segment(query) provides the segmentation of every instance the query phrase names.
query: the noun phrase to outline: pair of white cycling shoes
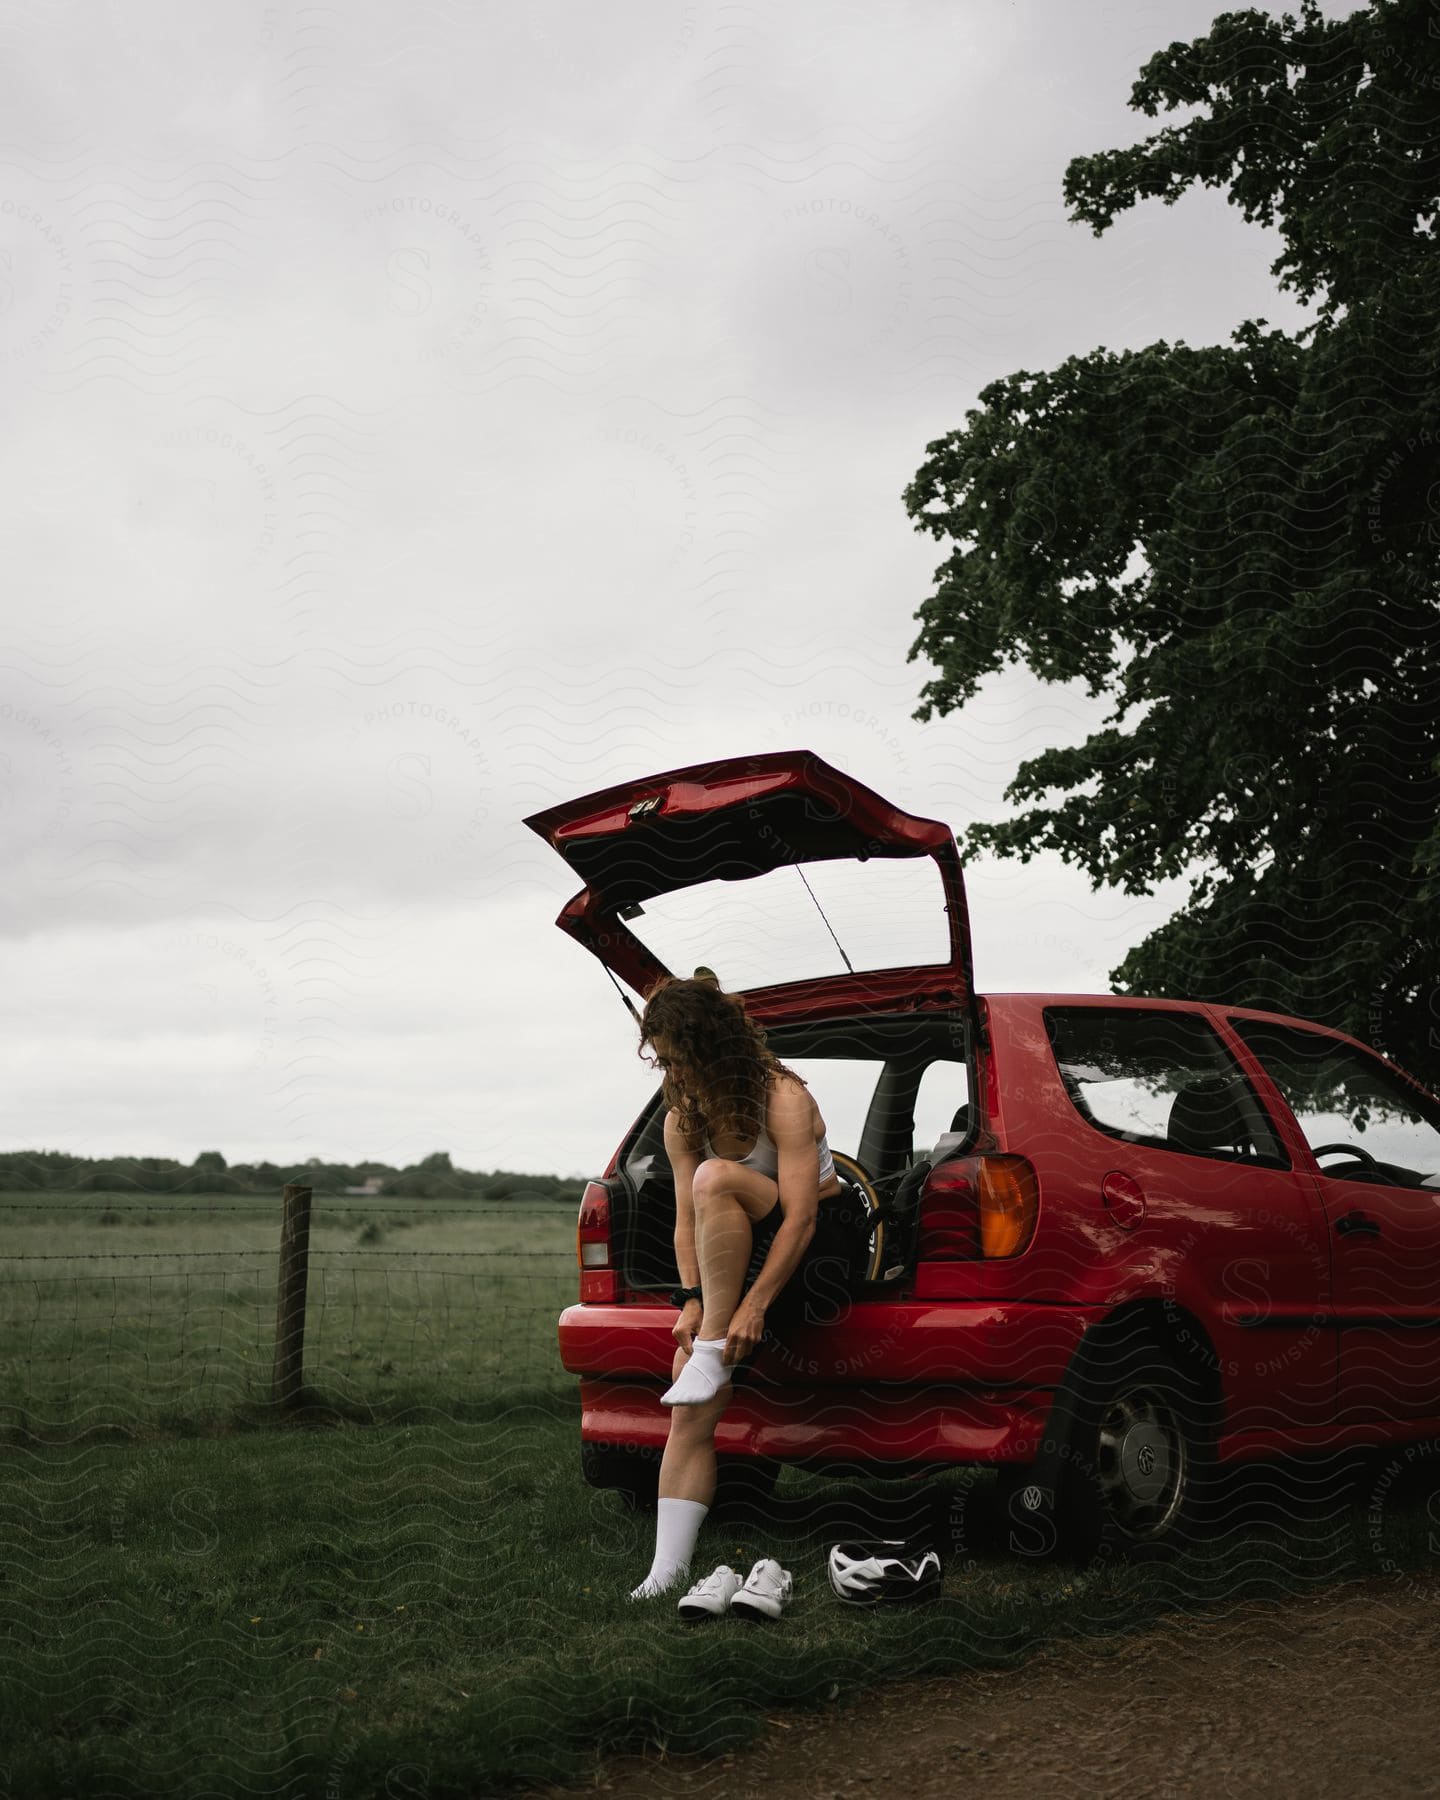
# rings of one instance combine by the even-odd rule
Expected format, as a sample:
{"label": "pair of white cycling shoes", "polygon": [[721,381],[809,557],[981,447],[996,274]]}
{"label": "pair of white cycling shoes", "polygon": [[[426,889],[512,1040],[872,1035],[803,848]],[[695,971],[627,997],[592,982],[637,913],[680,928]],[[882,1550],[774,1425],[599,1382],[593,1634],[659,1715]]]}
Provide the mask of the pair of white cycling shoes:
{"label": "pair of white cycling shoes", "polygon": [[690,1620],[700,1620],[729,1612],[752,1619],[778,1619],[793,1593],[793,1577],[775,1559],[763,1558],[756,1561],[747,1577],[743,1578],[728,1565],[722,1564],[709,1575],[696,1582],[679,1601],[677,1609],[681,1617]]}

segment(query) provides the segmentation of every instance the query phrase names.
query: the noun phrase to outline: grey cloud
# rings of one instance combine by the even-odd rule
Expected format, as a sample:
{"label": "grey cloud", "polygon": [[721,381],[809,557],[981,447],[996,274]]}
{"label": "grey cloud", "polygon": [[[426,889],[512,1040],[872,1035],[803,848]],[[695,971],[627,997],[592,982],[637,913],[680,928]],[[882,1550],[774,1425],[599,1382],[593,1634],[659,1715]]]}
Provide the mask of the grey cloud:
{"label": "grey cloud", "polygon": [[[518,820],[546,803],[630,775],[736,751],[808,745],[908,807],[955,823],[995,814],[1019,757],[1094,725],[1098,704],[1007,671],[958,720],[911,720],[926,668],[904,660],[938,552],[911,532],[898,498],[930,439],[958,424],[986,381],[1099,345],[1222,338],[1244,316],[1298,322],[1266,272],[1279,246],[1210,193],[1129,214],[1101,241],[1063,219],[1064,163],[1155,128],[1124,104],[1139,67],[1161,45],[1206,29],[1210,6],[677,6],[294,10],[256,3],[192,13],[162,5],[34,14],[0,83],[14,140],[0,225],[0,355],[10,628],[0,709],[0,815],[11,856],[0,927],[10,1001],[35,1028],[5,1141],[103,1151],[352,1156],[449,1150],[461,1164],[587,1170],[603,1162],[644,1088],[627,1013],[597,965],[550,924],[574,880]],[[977,970],[985,986],[1092,988],[1174,900],[1091,896],[1074,871],[1044,860],[971,871]]]}

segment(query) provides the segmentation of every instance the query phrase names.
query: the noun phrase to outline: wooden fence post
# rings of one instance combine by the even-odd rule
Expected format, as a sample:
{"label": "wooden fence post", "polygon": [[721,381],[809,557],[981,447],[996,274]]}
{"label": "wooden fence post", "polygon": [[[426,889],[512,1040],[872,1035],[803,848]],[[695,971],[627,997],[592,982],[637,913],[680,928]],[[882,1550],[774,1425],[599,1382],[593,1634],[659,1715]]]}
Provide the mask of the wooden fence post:
{"label": "wooden fence post", "polygon": [[276,1333],[272,1385],[272,1401],[284,1407],[294,1404],[303,1388],[304,1340],[308,1269],[308,1248],[312,1187],[287,1183],[283,1190]]}

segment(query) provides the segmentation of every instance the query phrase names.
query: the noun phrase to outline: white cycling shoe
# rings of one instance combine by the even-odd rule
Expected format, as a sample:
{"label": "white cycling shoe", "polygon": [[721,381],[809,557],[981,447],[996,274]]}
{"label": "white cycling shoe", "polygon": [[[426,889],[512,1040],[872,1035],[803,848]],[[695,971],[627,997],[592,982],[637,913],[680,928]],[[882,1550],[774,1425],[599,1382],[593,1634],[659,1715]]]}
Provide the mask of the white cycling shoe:
{"label": "white cycling shoe", "polygon": [[793,1593],[793,1576],[774,1559],[762,1558],[754,1564],[747,1579],[729,1599],[730,1610],[750,1619],[778,1619]]}
{"label": "white cycling shoe", "polygon": [[677,1610],[683,1619],[697,1620],[720,1615],[727,1611],[733,1596],[741,1590],[744,1584],[743,1578],[729,1566],[722,1564],[709,1575],[697,1581],[678,1602]]}

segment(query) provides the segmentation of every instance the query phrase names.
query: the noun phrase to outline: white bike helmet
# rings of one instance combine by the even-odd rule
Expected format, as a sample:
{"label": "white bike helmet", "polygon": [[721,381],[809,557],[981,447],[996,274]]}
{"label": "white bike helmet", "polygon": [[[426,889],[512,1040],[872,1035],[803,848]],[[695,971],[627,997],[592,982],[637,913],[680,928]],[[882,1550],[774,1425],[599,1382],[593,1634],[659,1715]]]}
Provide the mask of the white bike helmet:
{"label": "white bike helmet", "polygon": [[936,1549],[916,1550],[902,1540],[878,1540],[864,1543],[850,1542],[833,1545],[828,1555],[829,1584],[839,1599],[850,1604],[872,1605],[879,1603],[929,1600],[940,1596],[942,1565]]}

